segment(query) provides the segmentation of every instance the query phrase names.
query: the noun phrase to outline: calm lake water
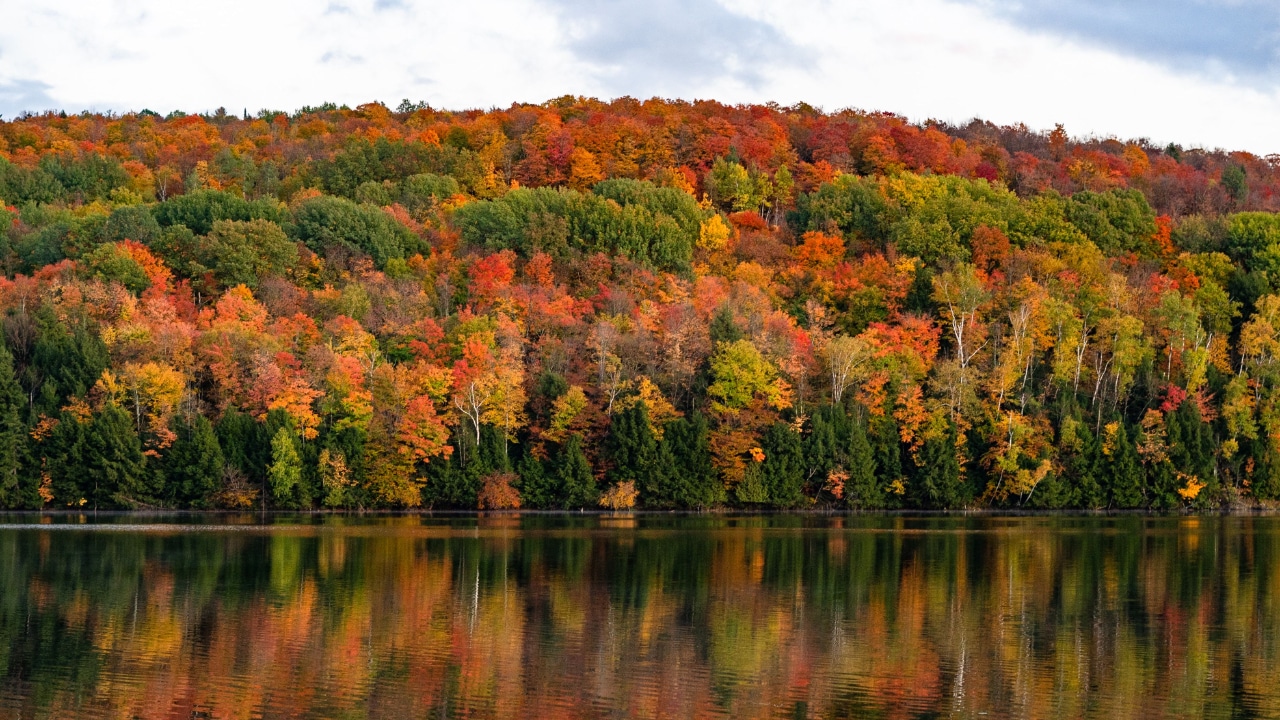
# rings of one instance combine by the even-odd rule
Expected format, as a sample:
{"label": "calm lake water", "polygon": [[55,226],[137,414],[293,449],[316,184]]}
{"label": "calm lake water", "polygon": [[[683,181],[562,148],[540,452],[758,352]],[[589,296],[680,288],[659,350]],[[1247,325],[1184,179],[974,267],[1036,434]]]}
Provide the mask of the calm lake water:
{"label": "calm lake water", "polygon": [[1280,717],[1280,518],[708,517],[524,517],[269,518],[265,527],[256,518],[0,517],[0,688],[0,718],[402,718],[489,717],[501,718],[1206,717]]}

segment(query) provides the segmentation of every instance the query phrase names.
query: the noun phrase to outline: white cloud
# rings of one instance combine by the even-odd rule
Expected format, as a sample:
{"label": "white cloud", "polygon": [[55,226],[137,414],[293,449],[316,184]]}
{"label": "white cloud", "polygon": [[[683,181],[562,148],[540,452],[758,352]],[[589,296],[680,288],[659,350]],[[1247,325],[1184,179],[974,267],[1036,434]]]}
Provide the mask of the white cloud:
{"label": "white cloud", "polygon": [[224,0],[214,3],[113,0],[98,2],[0,0],[0,113],[45,109],[32,103],[56,104],[64,109],[136,110],[285,109],[328,101],[352,104],[378,99],[393,105],[404,97],[450,108],[504,106],[516,101],[540,101],[566,93],[603,96],[671,94],[736,102],[807,102],[830,109],[851,106],[961,122],[977,115],[1002,124],[1021,122],[1042,129],[1062,121],[1069,131],[1271,152],[1280,151],[1280,98],[1274,90],[1252,88],[1173,69],[1000,20],[981,3],[942,0],[702,0],[692,3],[661,2],[661,33],[645,0],[471,0],[467,3],[412,0]]}
{"label": "white cloud", "polygon": [[1050,35],[1022,30],[985,13],[978,7],[931,0],[832,2],[828,0],[789,0],[785,6],[772,0],[745,0],[736,6],[802,40],[820,60],[814,68],[780,70],[763,90],[783,103],[803,99],[830,109],[847,106],[898,112],[918,120],[933,118],[959,122],[978,116],[1002,124],[1024,122],[1033,128],[1046,129],[1061,121],[1072,135],[1094,134],[1250,150],[1262,154],[1280,151],[1280,94],[1178,73],[1166,67]]}

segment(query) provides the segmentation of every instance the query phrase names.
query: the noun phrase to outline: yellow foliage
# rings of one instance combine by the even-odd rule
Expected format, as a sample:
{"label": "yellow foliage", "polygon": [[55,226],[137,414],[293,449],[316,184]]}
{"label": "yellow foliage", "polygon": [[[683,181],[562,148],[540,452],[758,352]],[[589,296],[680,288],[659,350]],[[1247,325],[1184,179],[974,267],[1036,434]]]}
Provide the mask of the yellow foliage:
{"label": "yellow foliage", "polygon": [[614,404],[614,412],[622,412],[641,402],[646,406],[650,431],[658,441],[662,440],[664,427],[670,421],[683,415],[667,400],[658,387],[646,376],[641,375],[634,380],[626,383],[631,393]]}
{"label": "yellow foliage", "polygon": [[1200,482],[1196,476],[1177,473],[1179,479],[1185,479],[1185,485],[1177,489],[1177,493],[1185,500],[1189,502],[1197,498],[1201,490],[1205,487],[1204,483]]}
{"label": "yellow foliage", "polygon": [[598,501],[601,506],[612,510],[626,510],[634,507],[638,496],[638,492],[633,481],[627,481],[616,483],[603,493]]}
{"label": "yellow foliage", "polygon": [[712,216],[701,224],[697,246],[702,249],[710,251],[718,251],[723,249],[728,245],[732,232],[728,225],[724,221],[719,214]]}
{"label": "yellow foliage", "polygon": [[550,426],[543,434],[545,438],[557,442],[561,442],[566,438],[574,420],[587,408],[587,400],[584,392],[581,387],[575,385],[553,402]]}

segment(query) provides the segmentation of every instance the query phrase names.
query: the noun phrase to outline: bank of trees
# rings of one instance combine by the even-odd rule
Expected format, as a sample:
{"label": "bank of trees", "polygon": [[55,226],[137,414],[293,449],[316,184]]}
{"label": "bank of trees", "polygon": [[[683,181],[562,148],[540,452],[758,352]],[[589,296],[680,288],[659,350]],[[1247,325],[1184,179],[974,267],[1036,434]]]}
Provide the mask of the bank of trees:
{"label": "bank of trees", "polygon": [[1271,213],[1272,166],[1257,157],[1106,142],[1073,144],[1060,133],[909,125],[891,117],[791,109],[567,100],[488,113],[396,112],[378,105],[256,117],[36,116],[0,124],[0,309],[0,506],[19,508],[150,507],[779,508],[822,506],[861,509],[990,506],[1171,509],[1280,498],[1280,216]]}

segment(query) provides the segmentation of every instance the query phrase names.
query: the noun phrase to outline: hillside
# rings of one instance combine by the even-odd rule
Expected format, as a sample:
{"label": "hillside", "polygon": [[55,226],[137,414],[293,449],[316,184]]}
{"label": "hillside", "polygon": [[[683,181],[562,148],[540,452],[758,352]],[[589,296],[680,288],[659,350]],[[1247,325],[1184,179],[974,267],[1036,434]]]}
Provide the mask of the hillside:
{"label": "hillside", "polygon": [[1280,497],[1280,174],[1270,158],[1033,132],[1024,127],[914,125],[897,116],[810,108],[568,98],[500,110],[447,112],[409,103],[236,115],[38,115],[0,122],[0,285],[4,352],[0,353],[0,507],[453,507],[468,508],[946,507],[1201,508]]}

